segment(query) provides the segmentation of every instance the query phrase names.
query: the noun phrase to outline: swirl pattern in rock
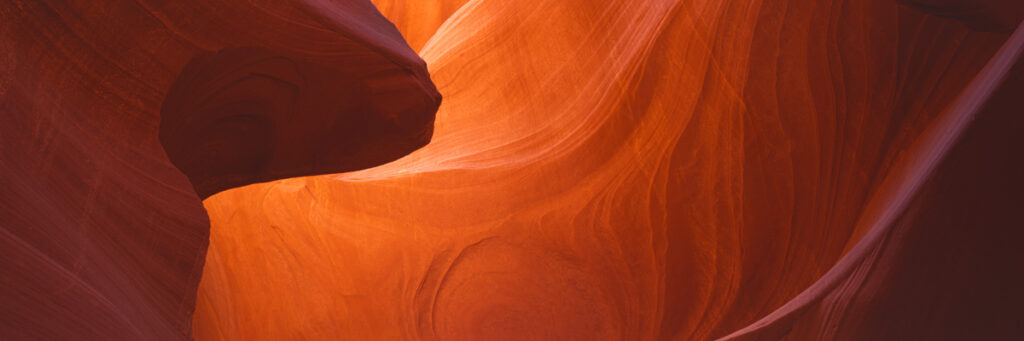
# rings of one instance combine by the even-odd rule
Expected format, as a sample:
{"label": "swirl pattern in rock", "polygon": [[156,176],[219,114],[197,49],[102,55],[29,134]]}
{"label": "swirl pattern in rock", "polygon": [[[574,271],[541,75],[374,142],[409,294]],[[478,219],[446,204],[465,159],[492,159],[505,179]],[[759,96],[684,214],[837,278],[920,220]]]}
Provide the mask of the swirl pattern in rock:
{"label": "swirl pattern in rock", "polygon": [[[971,255],[997,235],[968,234],[975,246],[947,249],[949,239],[906,238],[916,246],[875,237],[899,223],[882,218],[902,214],[922,189],[913,182],[930,176],[957,135],[948,130],[949,112],[975,112],[986,96],[964,95],[994,91],[968,86],[997,55],[1018,21],[982,31],[955,18],[938,17],[889,0],[841,1],[540,0],[536,1],[471,0],[452,13],[420,50],[445,100],[438,112],[433,142],[409,156],[377,168],[339,175],[286,180],[227,192],[205,201],[213,222],[212,243],[197,305],[195,332],[200,339],[254,338],[471,340],[532,339],[625,340],[706,340],[726,337],[777,340],[922,338],[955,339],[968,331],[994,339],[1024,332],[1006,321],[1021,317],[1011,285],[989,282],[1017,278],[971,271],[987,285],[935,271],[943,265],[960,270],[988,262],[1011,268],[1020,264],[1006,246],[989,256]],[[869,264],[879,254],[931,255],[953,252],[933,261],[888,259],[885,272],[848,264]],[[419,34],[437,20],[385,10],[399,28]],[[974,284],[996,290],[975,300],[955,297]],[[931,208],[955,210],[957,201],[939,199]],[[1008,198],[1011,192],[976,192],[974,197]],[[1017,168],[984,173],[1005,180]],[[967,309],[983,309],[987,319],[969,318]],[[981,223],[981,210],[958,217]],[[409,6],[439,6],[448,2],[424,0]],[[919,315],[894,325],[895,313]],[[913,290],[925,280],[932,289]]]}
{"label": "swirl pattern in rock", "polygon": [[[373,0],[329,1],[225,1],[206,4],[139,0],[100,5],[85,1],[12,1],[0,6],[0,157],[0,179],[8,190],[0,204],[0,339],[161,339],[322,340],[757,340],[1018,339],[1024,332],[1024,298],[1018,208],[1024,205],[1020,129],[1024,3],[1016,0]],[[431,133],[431,143],[392,163],[359,171],[263,182],[284,177],[346,171],[388,161],[420,146]],[[212,224],[204,267],[207,233],[199,196]],[[429,131],[438,91],[446,96]]]}

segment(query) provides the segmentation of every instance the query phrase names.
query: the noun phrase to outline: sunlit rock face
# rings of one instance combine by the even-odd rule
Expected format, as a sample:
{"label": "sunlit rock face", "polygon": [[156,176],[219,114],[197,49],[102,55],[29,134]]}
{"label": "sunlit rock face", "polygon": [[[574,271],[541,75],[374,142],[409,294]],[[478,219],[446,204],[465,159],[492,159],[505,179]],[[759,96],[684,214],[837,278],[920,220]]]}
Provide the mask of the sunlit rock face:
{"label": "sunlit rock face", "polygon": [[[445,100],[438,113],[432,143],[405,158],[375,169],[332,176],[300,178],[230,190],[204,201],[214,226],[194,324],[198,339],[306,338],[310,339],[539,340],[731,339],[924,339],[1003,338],[1023,332],[1009,321],[1020,318],[1016,275],[1000,270],[1021,266],[1005,238],[1014,237],[1005,205],[981,210],[984,200],[1021,201],[1010,180],[1018,168],[998,169],[1020,145],[1005,133],[1020,122],[979,109],[995,89],[967,86],[972,80],[998,87],[1008,68],[980,73],[1008,40],[1007,30],[981,30],[889,1],[479,1],[468,1],[428,35],[454,1],[415,1],[404,7],[381,1],[381,9],[414,42],[430,36],[419,50]],[[977,123],[959,145],[957,139],[975,116]],[[1019,100],[1006,100],[999,110],[1012,111]],[[411,7],[430,15],[409,16]],[[1013,48],[1000,53],[1014,62]],[[985,133],[999,125],[1003,135]]]}
{"label": "sunlit rock face", "polygon": [[727,0],[414,0],[261,2],[235,0],[200,5],[141,1],[112,5],[18,1],[0,8],[0,109],[11,119],[0,127],[0,178],[9,189],[0,204],[0,339],[397,340],[1012,340],[1024,335],[1020,240],[1024,163],[1020,158],[1023,29],[1019,27],[1023,5],[1011,0]]}
{"label": "sunlit rock face", "polygon": [[209,222],[199,199],[231,187],[295,176],[341,172],[375,166],[406,154],[429,141],[434,113],[440,101],[422,60],[406,45],[398,31],[366,1],[324,2],[270,2],[234,1],[199,2],[121,1],[13,1],[0,5],[0,189],[0,340],[161,340],[192,339],[191,321],[209,238]]}

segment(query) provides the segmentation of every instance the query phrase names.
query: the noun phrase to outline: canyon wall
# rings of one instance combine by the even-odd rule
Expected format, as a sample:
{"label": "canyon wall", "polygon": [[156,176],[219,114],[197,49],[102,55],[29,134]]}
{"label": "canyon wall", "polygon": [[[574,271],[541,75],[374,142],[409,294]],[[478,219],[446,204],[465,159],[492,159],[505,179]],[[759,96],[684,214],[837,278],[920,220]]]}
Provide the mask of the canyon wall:
{"label": "canyon wall", "polygon": [[108,3],[16,0],[0,7],[0,151],[0,307],[0,339],[483,340],[799,340],[1012,339],[1022,334],[1020,233],[1024,164],[1020,159],[1024,29],[1018,28],[1024,7],[1011,0],[819,1],[580,0],[230,1],[191,4],[145,0]]}

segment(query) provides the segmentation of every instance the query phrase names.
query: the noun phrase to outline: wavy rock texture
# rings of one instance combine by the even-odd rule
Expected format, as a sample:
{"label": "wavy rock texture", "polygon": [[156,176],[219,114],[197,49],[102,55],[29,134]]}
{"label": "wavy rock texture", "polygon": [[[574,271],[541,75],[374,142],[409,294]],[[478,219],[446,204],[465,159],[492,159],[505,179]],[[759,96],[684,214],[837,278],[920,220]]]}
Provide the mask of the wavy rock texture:
{"label": "wavy rock texture", "polygon": [[[311,1],[289,4],[223,0],[212,4],[151,1],[100,3],[89,1],[13,1],[0,4],[0,175],[3,191],[0,212],[0,340],[159,340],[190,339],[195,299],[208,242],[209,226],[199,198],[230,187],[293,176],[332,173],[369,167],[394,159],[427,142],[439,96],[427,76],[425,65],[405,43],[396,29],[366,1],[326,2]],[[168,161],[174,161],[187,177]]]}
{"label": "wavy rock texture", "polygon": [[[458,2],[414,1],[402,8],[381,0],[382,11],[415,43],[431,36],[420,50],[445,101],[437,114],[433,142],[408,157],[374,169],[340,175],[292,179],[223,192],[205,201],[214,228],[193,324],[198,339],[414,339],[433,340],[570,339],[574,340],[651,339],[928,339],[1003,338],[1019,334],[1020,276],[1006,270],[1023,265],[1013,254],[1013,207],[1021,203],[1013,130],[1019,127],[1019,102],[1008,84],[946,161],[938,163],[1017,58],[1012,47],[992,59],[1009,35],[974,31],[960,21],[935,17],[890,1],[523,1],[469,0],[431,34],[427,33]],[[989,60],[1002,60],[1001,69],[978,75]],[[1007,25],[985,26],[985,30],[1012,30],[1019,18]]]}
{"label": "wavy rock texture", "polygon": [[[531,0],[376,0],[380,14],[366,1],[302,1],[295,4],[237,0],[195,5],[150,1],[97,5],[84,2],[20,2],[0,6],[0,105],[6,122],[0,126],[0,178],[9,192],[0,203],[0,306],[0,339],[183,339],[275,340],[653,340],[795,340],[1014,339],[1024,334],[1019,249],[1024,165],[1020,158],[1023,29],[1017,28],[1024,10],[1015,0],[781,0]],[[386,162],[419,147],[432,135],[431,143],[397,161],[362,171],[235,186],[301,175],[347,171]],[[198,199],[208,197],[209,247],[203,267],[207,230]],[[438,99],[424,66],[445,98],[429,128]]]}

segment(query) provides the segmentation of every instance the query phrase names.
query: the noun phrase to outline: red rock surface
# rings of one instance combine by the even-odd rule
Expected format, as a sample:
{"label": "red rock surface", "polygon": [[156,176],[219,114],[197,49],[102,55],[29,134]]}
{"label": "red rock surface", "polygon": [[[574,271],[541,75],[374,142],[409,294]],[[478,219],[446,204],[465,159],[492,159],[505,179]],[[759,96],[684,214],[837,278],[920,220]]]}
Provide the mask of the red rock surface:
{"label": "red rock surface", "polygon": [[[902,324],[870,314],[904,302],[945,301],[944,309],[987,307],[995,314],[1012,314],[1012,294],[996,290],[1009,301],[963,300],[956,295],[970,286],[926,271],[910,279],[935,278],[934,290],[917,290],[920,298],[880,301],[869,294],[910,295],[906,279],[895,279],[888,291],[831,286],[814,300],[858,294],[859,311],[838,311],[844,304],[805,306],[768,329],[745,328],[784,306],[819,281],[875,227],[873,215],[887,208],[904,180],[893,174],[920,155],[926,134],[1009,36],[972,31],[960,22],[930,16],[891,2],[702,2],[471,1],[449,18],[420,51],[446,100],[439,111],[432,144],[404,159],[378,168],[339,176],[295,179],[226,192],[205,201],[213,222],[212,247],[196,313],[197,335],[206,338],[313,338],[478,340],[483,339],[714,339],[741,331],[745,337],[776,339],[798,325],[791,339],[921,336],[956,339],[959,331],[993,327],[976,335],[1005,336],[1020,332],[997,322],[951,323],[967,313],[912,306],[901,313],[923,316]],[[422,27],[409,18],[393,15],[398,27]],[[934,269],[953,264],[904,260]]]}
{"label": "red rock surface", "polygon": [[[3,8],[0,62],[0,102],[14,123],[0,127],[3,182],[14,190],[1,203],[3,286],[0,334],[12,338],[183,338],[191,327],[196,339],[429,340],[907,340],[1017,339],[1024,334],[1019,250],[1024,164],[1020,157],[1023,28],[1024,6],[1014,0],[718,1],[670,0],[427,0],[374,2],[413,48],[365,1],[309,2],[294,6],[235,1],[220,5],[160,5],[142,2],[120,7],[18,3]],[[374,113],[408,118],[408,125],[349,116],[327,120],[334,108],[360,108],[377,101],[352,83],[400,85]],[[201,283],[195,288],[207,230],[189,179],[203,198],[212,228]],[[283,177],[346,171],[388,161],[420,146],[430,134],[430,144],[392,163],[356,172],[295,178],[224,189]],[[412,48],[423,58],[444,98],[429,131],[429,115],[438,98]],[[377,140],[331,135],[331,131],[364,131],[376,126]]]}
{"label": "red rock surface", "polygon": [[358,170],[392,161],[426,144],[432,133],[434,115],[441,100],[429,79],[410,77],[410,71],[390,63],[386,58],[355,49],[314,58],[293,56],[299,53],[244,46],[197,55],[186,66],[168,92],[161,109],[160,140],[171,161],[188,176],[200,197],[204,199],[223,190],[255,183],[290,177]]}
{"label": "red rock surface", "polygon": [[13,1],[0,4],[0,177],[3,189],[0,213],[0,340],[140,340],[189,339],[196,292],[208,243],[209,224],[199,198],[230,187],[300,175],[334,173],[377,165],[405,154],[429,141],[433,115],[440,99],[421,61],[387,20],[366,1],[324,2],[314,1],[292,3],[233,1],[183,3],[151,1]]}

